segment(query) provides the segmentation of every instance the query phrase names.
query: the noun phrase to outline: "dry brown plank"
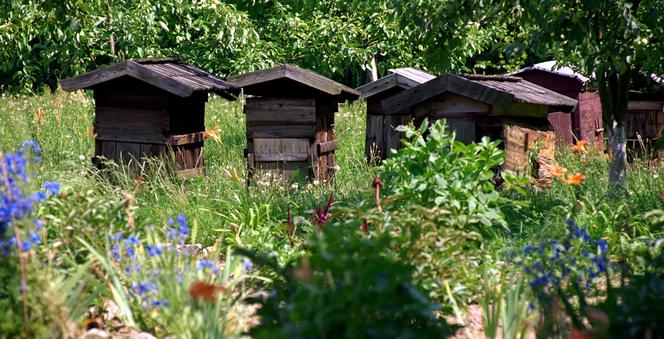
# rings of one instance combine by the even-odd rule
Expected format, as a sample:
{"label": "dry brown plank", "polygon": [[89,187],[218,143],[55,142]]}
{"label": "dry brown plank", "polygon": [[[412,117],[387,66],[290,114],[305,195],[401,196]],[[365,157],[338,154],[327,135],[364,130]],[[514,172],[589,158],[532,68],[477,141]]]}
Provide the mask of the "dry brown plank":
{"label": "dry brown plank", "polygon": [[122,61],[122,62],[111,65],[107,67],[91,71],[83,74],[74,78],[65,79],[60,82],[62,89],[66,91],[72,91],[85,88],[95,84],[115,79],[120,77],[126,75],[126,67],[127,61]]}
{"label": "dry brown plank", "polygon": [[172,135],[167,139],[166,143],[172,145],[185,145],[189,144],[202,142],[205,140],[205,136],[204,132],[197,132],[193,133],[178,135]]}
{"label": "dry brown plank", "polygon": [[247,126],[247,137],[250,138],[313,138],[316,133],[316,127],[313,125],[299,125],[277,126],[260,126]]}
{"label": "dry brown plank", "polygon": [[101,151],[99,155],[109,160],[115,161],[119,160],[117,159],[116,146],[116,142],[110,141],[100,141],[101,145]]}
{"label": "dry brown plank", "polygon": [[292,161],[304,161],[308,159],[309,155],[300,153],[296,154],[276,153],[255,153],[255,161],[264,162]]}
{"label": "dry brown plank", "polygon": [[181,97],[188,97],[193,93],[193,89],[189,86],[183,84],[169,77],[148,68],[141,66],[140,64],[133,61],[126,61],[127,74],[141,80],[149,83],[154,86]]}
{"label": "dry brown plank", "polygon": [[198,168],[193,168],[178,170],[177,173],[178,177],[183,178],[187,178],[195,176],[204,175],[205,175],[205,168],[203,167],[196,167]]}
{"label": "dry brown plank", "polygon": [[97,107],[94,125],[98,140],[103,140],[124,142],[153,143],[165,143],[169,125],[169,117],[167,111],[163,110],[148,110],[125,108],[101,107]]}
{"label": "dry brown plank", "polygon": [[338,149],[338,146],[336,141],[330,141],[318,144],[318,154],[323,154],[332,152]]}

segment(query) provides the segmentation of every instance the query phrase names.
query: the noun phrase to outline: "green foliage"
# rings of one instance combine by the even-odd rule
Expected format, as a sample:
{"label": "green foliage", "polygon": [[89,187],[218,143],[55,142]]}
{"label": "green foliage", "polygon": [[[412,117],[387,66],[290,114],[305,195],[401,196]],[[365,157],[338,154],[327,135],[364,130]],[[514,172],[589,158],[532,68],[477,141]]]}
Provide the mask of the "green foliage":
{"label": "green foliage", "polygon": [[[454,134],[448,131],[444,120],[440,120],[431,125],[425,120],[418,130],[411,126],[401,126],[397,129],[405,133],[404,147],[391,155],[383,164],[381,171],[387,193],[404,197],[403,204],[414,204],[431,207],[443,207],[451,213],[446,223],[450,226],[461,228],[467,228],[484,232],[490,230],[494,226],[506,226],[500,207],[509,203],[497,191],[493,181],[495,168],[502,164],[504,158],[503,153],[498,147],[498,142],[490,142],[488,138],[483,138],[482,143],[465,145],[454,139]],[[396,204],[393,208],[399,208],[404,205]]]}
{"label": "green foliage", "polygon": [[343,226],[329,226],[322,232],[315,233],[310,242],[311,254],[303,257],[285,268],[277,268],[282,280],[267,297],[259,300],[261,305],[258,313],[262,322],[250,332],[254,338],[303,338],[307,337],[380,338],[390,337],[409,338],[434,338],[446,337],[455,331],[441,319],[437,319],[434,313],[436,309],[412,281],[413,267],[390,256],[389,251],[391,239],[385,236],[368,239],[344,230]]}
{"label": "green foliage", "polygon": [[10,0],[0,5],[0,82],[3,90],[11,89],[36,92],[47,86],[54,90],[58,80],[125,58],[170,57],[183,58],[206,70],[221,75],[263,67],[269,58],[260,47],[258,36],[245,15],[220,0],[206,1],[185,1],[175,0],[155,2],[118,0],[110,1],[95,0],[82,2],[72,0],[55,2],[39,0]]}
{"label": "green foliage", "polygon": [[501,271],[496,277],[492,276],[491,269],[485,265],[483,279],[483,296],[480,300],[480,304],[482,308],[483,323],[484,333],[486,338],[525,338],[530,332],[535,324],[536,314],[529,304],[530,294],[523,276],[514,275],[508,268]]}

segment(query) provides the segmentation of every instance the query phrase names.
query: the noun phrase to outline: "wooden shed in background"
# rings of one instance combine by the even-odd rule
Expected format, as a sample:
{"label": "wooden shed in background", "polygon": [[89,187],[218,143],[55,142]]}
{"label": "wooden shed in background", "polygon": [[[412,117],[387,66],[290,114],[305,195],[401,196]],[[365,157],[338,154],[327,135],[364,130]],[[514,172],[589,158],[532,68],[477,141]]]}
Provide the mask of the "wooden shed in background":
{"label": "wooden shed in background", "polygon": [[371,162],[377,162],[388,157],[390,149],[398,149],[401,136],[393,131],[395,127],[409,123],[411,115],[410,112],[401,112],[398,114],[385,114],[381,102],[384,99],[419,85],[435,78],[435,76],[417,69],[411,68],[402,68],[390,70],[391,74],[356,89],[361,93],[360,99],[366,100],[367,106],[365,150],[365,156]]}
{"label": "wooden shed in background", "polygon": [[571,145],[577,140],[586,140],[597,149],[603,150],[603,127],[601,106],[598,95],[592,92],[583,92],[590,79],[568,67],[560,67],[556,65],[556,61],[552,60],[532,65],[509,74],[523,79],[574,99],[578,101],[578,107],[570,114],[559,112],[552,112],[548,118],[554,129],[560,146]]}
{"label": "wooden shed in background", "polygon": [[249,96],[245,103],[247,146],[245,151],[250,175],[259,170],[280,178],[288,179],[297,171],[301,172],[304,176],[322,181],[332,180],[335,170],[334,151],[338,148],[334,129],[334,116],[340,102],[358,99],[358,92],[312,71],[287,64],[283,64],[275,67],[229,78],[228,81],[243,89],[244,94]]}
{"label": "wooden shed in background", "polygon": [[[549,114],[549,120],[554,127],[557,136],[561,137],[565,144],[572,144],[575,139],[587,141],[599,150],[604,150],[604,130],[601,101],[597,92],[586,91],[586,84],[591,80],[568,67],[556,67],[556,61],[548,61],[530,66],[510,74],[534,83],[551,90],[578,100],[578,105],[571,115],[556,113]],[[664,127],[664,89],[658,90],[630,91],[628,105],[628,114],[626,124],[627,147],[630,157],[642,155],[645,151],[649,156],[654,156],[652,146],[654,141],[661,136],[661,132]],[[635,73],[632,82],[635,87],[654,88],[664,85],[664,80],[658,76]],[[659,158],[664,158],[660,152]]]}
{"label": "wooden shed in background", "polygon": [[455,131],[457,140],[467,143],[479,141],[485,135],[494,140],[503,140],[506,154],[505,169],[521,172],[527,168],[529,149],[539,141],[538,161],[550,164],[554,161],[555,137],[552,126],[547,119],[550,112],[571,112],[577,104],[576,100],[539,86],[519,78],[510,76],[456,75],[448,74],[436,78],[423,84],[383,100],[382,105],[386,114],[401,114],[409,111],[416,126],[425,118],[432,122],[438,119],[445,118],[450,129]]}
{"label": "wooden shed in background", "polygon": [[201,70],[174,59],[155,59],[151,60],[127,60],[62,81],[61,85],[64,90],[71,91],[82,89],[90,89],[94,90],[95,108],[94,130],[95,134],[95,159],[102,157],[121,163],[127,163],[131,160],[157,156],[166,157],[182,175],[203,174],[204,170],[203,148],[204,144],[204,119],[205,105],[210,91],[232,100],[239,91],[238,88]]}

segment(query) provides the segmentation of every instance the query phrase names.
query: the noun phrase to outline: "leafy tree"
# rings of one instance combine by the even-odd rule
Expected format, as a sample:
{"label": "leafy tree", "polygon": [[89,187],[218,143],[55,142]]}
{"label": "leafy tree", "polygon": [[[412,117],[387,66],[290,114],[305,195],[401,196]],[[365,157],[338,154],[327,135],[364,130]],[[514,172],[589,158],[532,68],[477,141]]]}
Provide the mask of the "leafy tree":
{"label": "leafy tree", "polygon": [[534,42],[538,48],[548,51],[561,63],[572,65],[588,74],[594,74],[603,108],[603,117],[612,157],[609,167],[609,191],[613,197],[622,197],[627,194],[625,178],[627,170],[625,126],[630,83],[633,73],[638,72],[649,74],[662,71],[664,67],[661,61],[664,56],[664,3],[660,0],[593,0],[585,1],[563,0],[525,0],[523,1],[506,1],[513,6],[514,14],[521,15],[526,23],[536,25],[537,29],[531,32]]}
{"label": "leafy tree", "polygon": [[59,80],[125,58],[176,57],[182,58],[206,70],[222,75],[257,69],[270,64],[271,57],[266,51],[246,14],[220,0],[196,1],[167,0],[156,2],[145,0],[92,0],[88,1],[68,0],[58,1],[36,0],[12,0],[0,2],[0,82],[3,90],[10,89],[27,92],[38,92],[45,86],[55,89]]}

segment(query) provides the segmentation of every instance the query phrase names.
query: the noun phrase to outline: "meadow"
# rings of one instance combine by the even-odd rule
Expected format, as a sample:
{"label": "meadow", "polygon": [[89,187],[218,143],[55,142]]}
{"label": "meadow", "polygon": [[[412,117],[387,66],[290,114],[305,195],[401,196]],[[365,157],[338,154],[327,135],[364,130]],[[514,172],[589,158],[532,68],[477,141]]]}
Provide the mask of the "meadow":
{"label": "meadow", "polygon": [[[7,281],[0,290],[0,337],[30,336],[39,337],[76,337],[94,328],[121,336],[145,332],[161,337],[238,337],[247,333],[254,337],[400,336],[411,337],[474,336],[471,309],[481,308],[479,331],[488,337],[522,337],[534,333],[566,336],[572,327],[616,337],[618,322],[597,324],[592,308],[613,320],[636,295],[624,294],[621,302],[611,299],[611,283],[629,274],[633,283],[646,276],[654,282],[662,282],[661,237],[664,231],[664,168],[649,159],[635,159],[628,172],[629,197],[621,202],[606,198],[608,158],[594,150],[571,151],[563,147],[557,155],[562,174],[548,185],[535,185],[525,176],[504,176],[504,184],[497,186],[493,169],[504,160],[497,144],[488,141],[468,146],[455,143],[443,127],[434,124],[427,139],[417,128],[408,129],[409,145],[381,167],[368,165],[364,157],[365,106],[362,102],[340,105],[335,128],[340,147],[335,156],[340,169],[332,183],[248,181],[243,153],[246,140],[242,103],[211,97],[206,108],[206,128],[214,132],[205,144],[206,176],[183,179],[172,175],[162,162],[151,161],[141,168],[112,166],[100,172],[92,165],[94,104],[89,94],[57,92],[38,96],[1,96],[0,101],[0,151],[27,159],[25,180],[19,180],[17,160],[4,160],[3,207],[10,206],[12,186],[29,196],[37,191],[46,194],[21,214],[6,214],[1,279]],[[662,334],[662,324],[645,316],[631,335]],[[655,293],[637,301],[651,304],[655,309],[624,311],[654,314],[661,296]],[[584,296],[579,293],[578,282],[586,284]],[[575,182],[570,179],[575,172],[585,177]],[[615,291],[629,291],[629,283]],[[612,301],[620,311],[607,308]],[[258,314],[252,302],[261,304]]]}

